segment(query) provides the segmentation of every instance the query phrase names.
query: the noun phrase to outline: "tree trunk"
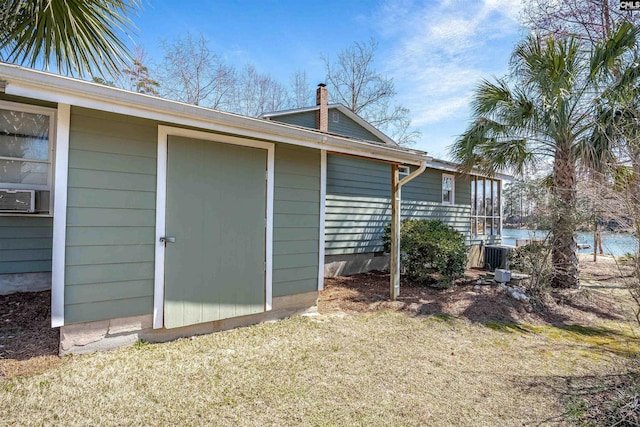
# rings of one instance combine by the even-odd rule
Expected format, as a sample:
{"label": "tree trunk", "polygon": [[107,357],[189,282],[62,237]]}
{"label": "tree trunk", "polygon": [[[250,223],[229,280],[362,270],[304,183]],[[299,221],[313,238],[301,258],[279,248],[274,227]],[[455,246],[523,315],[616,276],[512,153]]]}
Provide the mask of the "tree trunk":
{"label": "tree trunk", "polygon": [[554,197],[554,212],[552,228],[553,239],[552,248],[552,260],[553,268],[552,287],[561,288],[576,288],[580,286],[578,270],[577,244],[574,236],[576,228],[575,218],[576,200],[576,175],[575,162],[571,150],[558,147],[555,154],[553,171],[554,183],[553,193]]}

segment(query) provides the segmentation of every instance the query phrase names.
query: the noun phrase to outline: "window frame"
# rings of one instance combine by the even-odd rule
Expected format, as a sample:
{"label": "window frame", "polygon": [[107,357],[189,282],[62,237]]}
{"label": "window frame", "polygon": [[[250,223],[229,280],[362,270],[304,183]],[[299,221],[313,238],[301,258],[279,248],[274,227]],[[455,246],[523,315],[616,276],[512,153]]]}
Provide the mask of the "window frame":
{"label": "window frame", "polygon": [[2,100],[0,100],[0,110],[6,110],[48,116],[49,122],[48,149],[48,159],[46,160],[0,156],[0,160],[13,160],[45,164],[49,165],[47,176],[47,185],[3,182],[0,176],[0,188],[4,189],[19,190],[32,190],[45,192],[49,191],[49,201],[48,212],[22,213],[1,212],[0,216],[53,216],[54,196],[55,185],[54,180],[55,157],[56,127],[56,116],[57,110],[54,108],[34,105]]}
{"label": "window frame", "polygon": [[[455,175],[451,174],[443,173],[441,179],[441,203],[444,205],[455,205]],[[444,182],[445,178],[450,178],[451,180],[451,196],[449,201],[445,201],[444,198],[445,198],[444,193]]]}
{"label": "window frame", "polygon": [[[502,182],[499,180],[478,176],[471,176],[471,215],[470,228],[472,236],[500,236],[502,232],[502,205],[501,194]],[[478,190],[481,185],[482,189],[481,200],[478,199]],[[487,191],[490,195],[487,199]],[[479,185],[480,181],[483,184]]]}

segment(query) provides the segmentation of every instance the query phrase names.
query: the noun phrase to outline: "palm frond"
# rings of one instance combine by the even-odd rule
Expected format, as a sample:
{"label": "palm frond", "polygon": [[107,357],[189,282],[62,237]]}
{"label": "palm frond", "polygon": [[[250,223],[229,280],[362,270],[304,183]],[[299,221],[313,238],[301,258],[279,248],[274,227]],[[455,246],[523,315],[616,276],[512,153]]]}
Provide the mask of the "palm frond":
{"label": "palm frond", "polygon": [[53,67],[60,73],[76,73],[80,76],[100,74],[107,75],[116,75],[123,64],[130,60],[131,56],[119,33],[125,33],[134,26],[127,15],[135,11],[139,5],[139,0],[6,0],[6,9],[8,13],[3,20],[4,26],[0,36],[0,50],[3,54],[4,60],[35,67],[41,62],[47,71]]}
{"label": "palm frond", "polygon": [[475,91],[475,96],[472,102],[472,110],[475,117],[479,117],[487,115],[491,115],[513,102],[512,95],[507,83],[503,80],[497,80],[495,84],[484,79],[478,86]]}
{"label": "palm frond", "polygon": [[623,21],[616,29],[609,38],[597,45],[593,51],[590,60],[590,78],[595,79],[600,78],[604,75],[609,76],[616,70],[619,58],[635,48],[640,34],[640,29],[627,21]]}

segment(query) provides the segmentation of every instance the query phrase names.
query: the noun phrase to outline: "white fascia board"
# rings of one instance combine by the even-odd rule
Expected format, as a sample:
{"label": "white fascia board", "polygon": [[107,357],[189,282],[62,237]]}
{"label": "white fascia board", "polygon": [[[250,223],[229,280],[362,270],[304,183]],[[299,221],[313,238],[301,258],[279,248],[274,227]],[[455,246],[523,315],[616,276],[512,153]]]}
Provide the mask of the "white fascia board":
{"label": "white fascia board", "polygon": [[229,133],[245,137],[271,141],[390,161],[418,165],[428,157],[424,152],[409,151],[394,147],[387,147],[297,128],[284,124],[227,113],[114,88],[6,64],[0,64],[0,79],[6,79],[8,83],[5,92],[12,95],[77,106],[155,120],[177,125],[188,126],[218,132]]}
{"label": "white fascia board", "polygon": [[[315,105],[317,106],[313,106],[291,109],[278,111],[265,113],[260,116],[262,118],[268,119],[272,117],[276,117],[307,112],[315,111],[319,109],[319,106]],[[331,109],[331,106],[327,107]]]}
{"label": "white fascia board", "polygon": [[[434,159],[427,162],[427,167],[443,171],[458,173],[460,172],[456,164],[439,160]],[[514,179],[512,176],[505,174],[497,173],[491,178],[496,179],[503,181],[510,182]],[[488,178],[490,177],[488,175],[478,170],[475,169],[465,175],[473,175]]]}

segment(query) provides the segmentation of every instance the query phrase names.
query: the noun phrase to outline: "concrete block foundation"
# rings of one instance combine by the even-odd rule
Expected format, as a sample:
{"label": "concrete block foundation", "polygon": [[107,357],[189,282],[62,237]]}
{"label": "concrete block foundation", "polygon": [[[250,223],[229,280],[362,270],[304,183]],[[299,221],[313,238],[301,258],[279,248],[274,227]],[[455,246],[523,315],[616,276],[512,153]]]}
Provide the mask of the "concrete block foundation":
{"label": "concrete block foundation", "polygon": [[271,311],[251,315],[232,318],[172,329],[153,329],[152,314],[68,325],[60,328],[60,355],[72,353],[81,354],[114,349],[118,347],[129,346],[142,339],[149,342],[164,342],[174,340],[178,338],[207,334],[272,320],[282,319],[297,314],[316,311],[318,291],[273,298]]}
{"label": "concrete block foundation", "polygon": [[39,272],[35,273],[22,273],[0,274],[0,295],[7,295],[19,292],[38,292],[52,289],[51,288],[51,272]]}
{"label": "concrete block foundation", "polygon": [[337,255],[331,255],[325,256],[325,265],[324,269],[325,277],[329,277],[344,276],[366,272],[374,270],[389,270],[390,257],[387,255],[378,255],[374,253],[363,253],[361,254]]}

